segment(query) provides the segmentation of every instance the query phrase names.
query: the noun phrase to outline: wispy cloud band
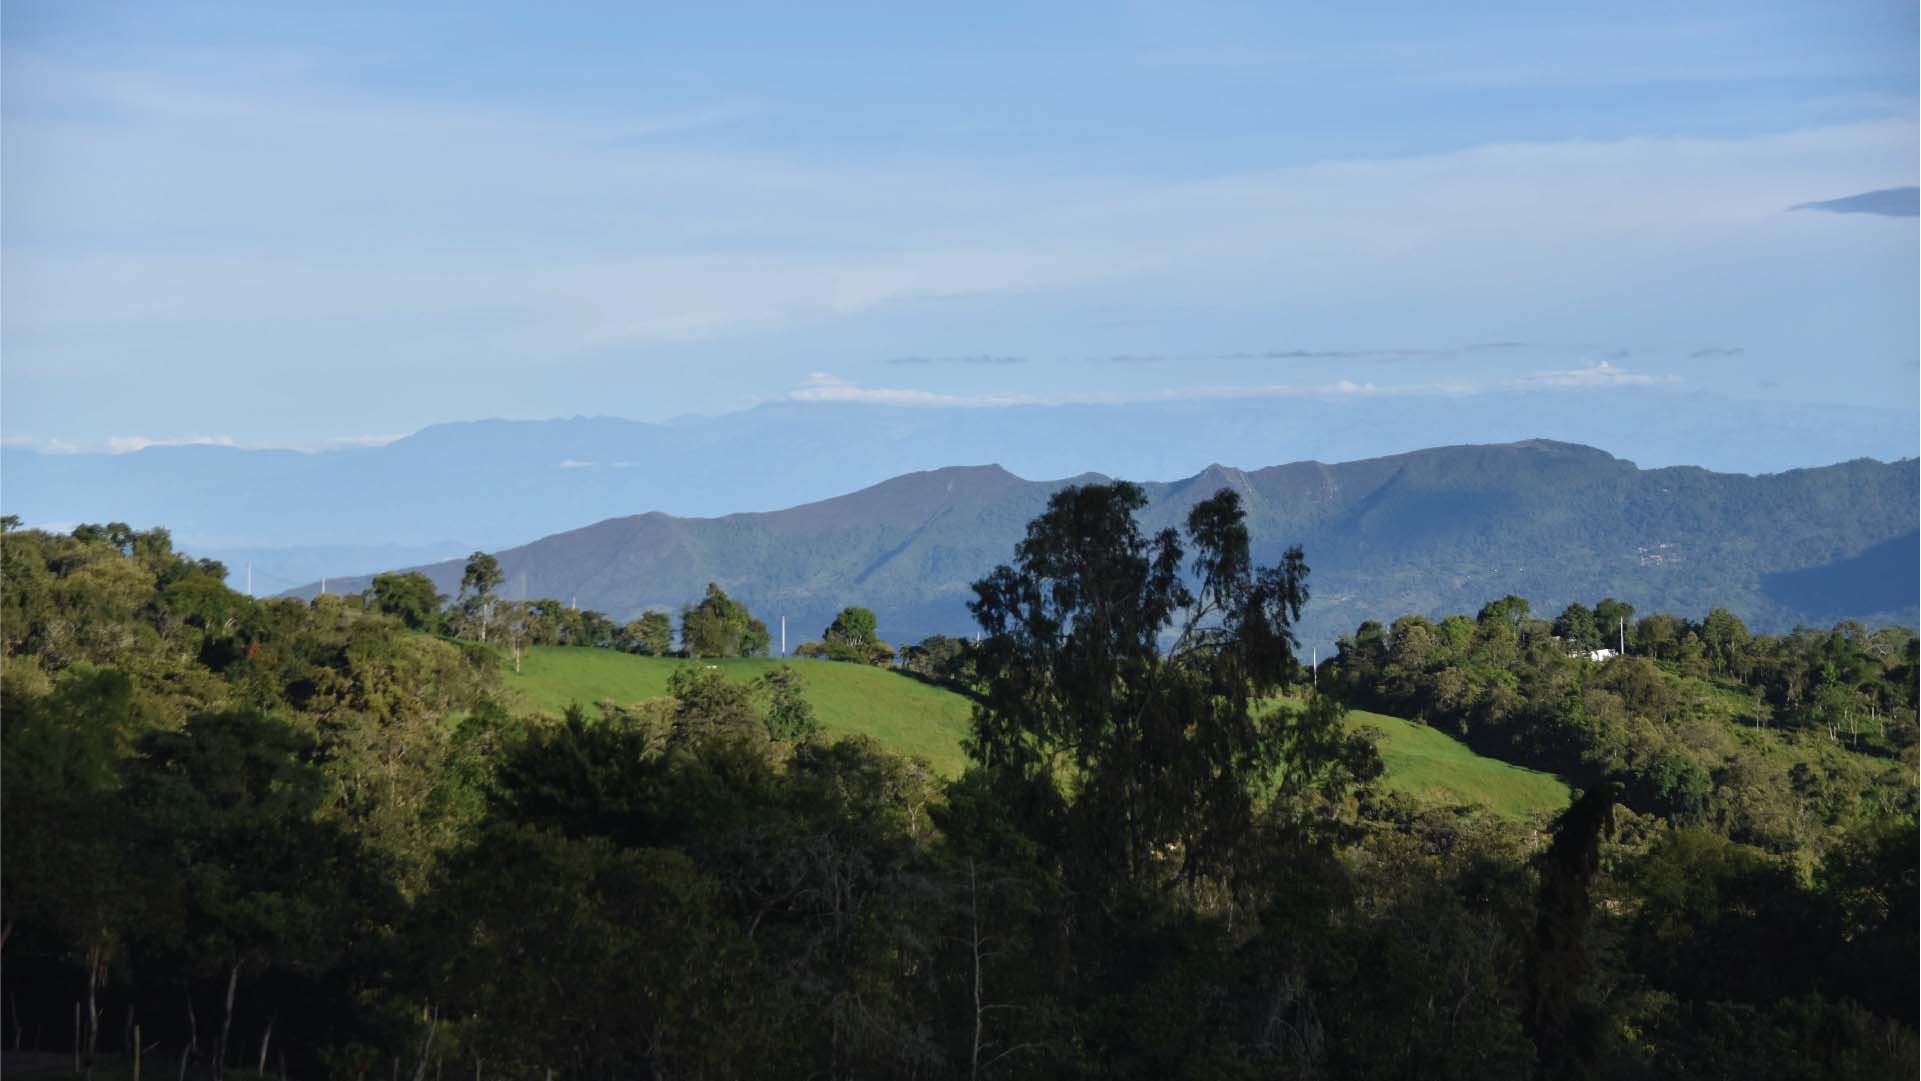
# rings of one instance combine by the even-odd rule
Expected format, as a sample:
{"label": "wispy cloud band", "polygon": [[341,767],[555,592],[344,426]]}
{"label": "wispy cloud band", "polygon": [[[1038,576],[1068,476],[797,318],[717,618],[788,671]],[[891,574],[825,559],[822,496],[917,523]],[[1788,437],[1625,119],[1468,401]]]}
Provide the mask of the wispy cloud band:
{"label": "wispy cloud band", "polygon": [[1264,399],[1345,400],[1381,397],[1456,397],[1490,393],[1668,386],[1683,382],[1678,376],[1626,370],[1604,361],[1589,367],[1540,372],[1514,379],[1478,383],[1463,381],[1386,384],[1342,379],[1320,384],[1275,384],[1172,387],[1133,392],[1118,391],[1043,395],[1014,392],[997,392],[970,394],[937,392],[911,388],[861,386],[825,372],[812,373],[806,383],[789,391],[786,398],[794,402],[966,408],[1073,405],[1123,405],[1154,402]]}

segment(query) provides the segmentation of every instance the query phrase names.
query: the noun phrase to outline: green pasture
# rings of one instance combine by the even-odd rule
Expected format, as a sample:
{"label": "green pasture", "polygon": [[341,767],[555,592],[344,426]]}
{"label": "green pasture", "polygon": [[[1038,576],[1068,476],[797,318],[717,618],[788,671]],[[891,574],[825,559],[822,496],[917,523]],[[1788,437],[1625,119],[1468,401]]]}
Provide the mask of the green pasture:
{"label": "green pasture", "polygon": [[[806,694],[829,735],[865,734],[897,752],[924,757],[944,776],[956,777],[966,765],[960,744],[968,731],[970,704],[964,697],[885,669],[825,661],[789,661],[806,680]],[[1482,805],[1505,817],[1521,819],[1565,808],[1569,790],[1557,777],[1478,756],[1461,743],[1439,731],[1381,714],[1353,711],[1346,720],[1350,727],[1376,729],[1388,787],[1431,801]],[[784,662],[766,659],[685,660],[636,656],[607,650],[538,646],[524,655],[521,673],[505,672],[506,683],[533,708],[557,717],[570,703],[589,708],[605,700],[625,704],[663,695],[672,671],[687,664],[714,664],[731,679],[750,680]]]}

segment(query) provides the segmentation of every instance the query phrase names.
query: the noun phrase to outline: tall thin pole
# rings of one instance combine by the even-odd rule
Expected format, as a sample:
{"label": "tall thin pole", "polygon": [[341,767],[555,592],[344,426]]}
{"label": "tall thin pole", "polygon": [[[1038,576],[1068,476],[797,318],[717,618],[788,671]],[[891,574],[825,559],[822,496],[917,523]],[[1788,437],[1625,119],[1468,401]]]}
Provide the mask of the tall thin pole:
{"label": "tall thin pole", "polygon": [[785,658],[787,650],[786,625],[786,618],[784,615],[780,617],[780,656]]}
{"label": "tall thin pole", "polygon": [[1624,617],[1617,617],[1619,630],[1619,650],[1620,654],[1625,655],[1625,621]]}
{"label": "tall thin pole", "polygon": [[1311,679],[1314,687],[1318,689],[1318,643],[1311,645]]}
{"label": "tall thin pole", "polygon": [[327,579],[323,576],[320,586],[320,593],[324,596],[327,592]]}
{"label": "tall thin pole", "polygon": [[247,594],[251,599],[254,595],[252,577],[251,560],[246,562],[246,590]]}

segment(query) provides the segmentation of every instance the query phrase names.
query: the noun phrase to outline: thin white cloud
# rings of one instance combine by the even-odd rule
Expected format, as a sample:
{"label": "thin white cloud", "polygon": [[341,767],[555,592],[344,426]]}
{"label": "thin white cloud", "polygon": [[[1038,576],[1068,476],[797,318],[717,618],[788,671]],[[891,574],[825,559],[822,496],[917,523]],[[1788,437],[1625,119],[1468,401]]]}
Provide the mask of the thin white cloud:
{"label": "thin white cloud", "polygon": [[1343,379],[1324,384],[1219,385],[1151,389],[1139,392],[1114,392],[1043,395],[1009,392],[970,394],[941,393],[909,388],[860,386],[821,372],[810,375],[808,382],[789,391],[787,399],[800,402],[970,408],[1065,405],[1120,405],[1154,402],[1283,398],[1332,400],[1374,397],[1451,396],[1476,393],[1478,388],[1466,383],[1437,383],[1380,385]]}
{"label": "thin white cloud", "polygon": [[246,442],[227,435],[197,435],[160,437],[138,436],[111,436],[102,443],[79,442],[58,438],[41,438],[30,435],[12,434],[0,438],[0,445],[48,454],[71,454],[94,453],[127,454],[154,448],[189,446],[210,446],[244,450],[281,450],[305,453],[386,446],[412,433],[402,432],[336,437],[310,443],[269,441],[265,442]]}
{"label": "thin white cloud", "polygon": [[590,460],[581,460],[569,458],[558,462],[555,468],[566,469],[579,469],[595,467],[598,463]]}
{"label": "thin white cloud", "polygon": [[231,436],[192,435],[183,437],[112,436],[107,439],[107,448],[110,453],[117,454],[131,453],[154,447],[209,446],[236,448],[239,444]]}
{"label": "thin white cloud", "polygon": [[1591,367],[1537,373],[1515,381],[1513,385],[1523,388],[1548,388],[1571,389],[1664,385],[1675,384],[1681,381],[1677,376],[1633,371],[1615,366],[1604,360]]}
{"label": "thin white cloud", "polygon": [[[334,437],[327,440],[322,445],[322,449],[368,448],[385,446],[408,436],[410,432],[395,432],[352,436]],[[285,449],[304,449],[302,448],[281,448]]]}
{"label": "thin white cloud", "polygon": [[1320,384],[1207,385],[1150,389],[1141,391],[1039,395],[1011,392],[971,394],[942,393],[911,388],[860,386],[826,372],[812,372],[803,384],[788,391],[787,399],[798,402],[970,408],[1063,405],[1120,405],[1151,402],[1263,399],[1330,400],[1401,397],[1455,397],[1502,392],[1668,386],[1682,382],[1677,376],[1628,370],[1603,361],[1589,367],[1535,373],[1519,378],[1480,383],[1463,381],[1387,384],[1342,379]]}

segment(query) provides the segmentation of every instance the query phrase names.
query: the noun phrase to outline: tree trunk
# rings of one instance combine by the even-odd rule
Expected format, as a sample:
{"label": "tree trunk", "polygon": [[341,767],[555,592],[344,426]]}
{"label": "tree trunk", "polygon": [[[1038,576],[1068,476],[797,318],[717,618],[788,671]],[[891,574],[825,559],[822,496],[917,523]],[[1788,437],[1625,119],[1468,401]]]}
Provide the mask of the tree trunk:
{"label": "tree trunk", "polygon": [[431,1019],[418,1064],[412,1076],[413,1081],[424,1081],[437,1025],[437,1017]]}
{"label": "tree trunk", "polygon": [[142,1049],[140,1045],[141,1032],[139,1026],[135,1025],[133,1029],[134,1042],[133,1044],[132,1081],[140,1081],[142,1058]]}
{"label": "tree trunk", "polygon": [[256,1073],[264,1077],[268,1054],[274,1020],[271,1016],[264,1030],[258,1058]]}
{"label": "tree trunk", "polygon": [[225,998],[223,1018],[221,1033],[216,1046],[216,1055],[214,1068],[212,1072],[215,1081],[221,1081],[224,1077],[232,1020],[233,1004],[242,962],[236,961],[230,971],[230,976]]}
{"label": "tree trunk", "polygon": [[970,858],[969,864],[970,878],[970,911],[972,930],[972,944],[973,975],[972,986],[974,1005],[974,1028],[970,1064],[970,1081],[978,1078],[983,1030],[984,1011],[982,1002],[980,937],[978,918],[978,898],[975,862]]}
{"label": "tree trunk", "polygon": [[97,992],[101,970],[104,966],[104,950],[98,945],[89,946],[87,958],[88,968],[87,1003],[87,1046],[85,1059],[87,1075],[90,1081],[97,1052],[99,1017]]}

